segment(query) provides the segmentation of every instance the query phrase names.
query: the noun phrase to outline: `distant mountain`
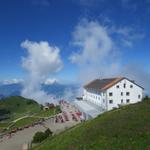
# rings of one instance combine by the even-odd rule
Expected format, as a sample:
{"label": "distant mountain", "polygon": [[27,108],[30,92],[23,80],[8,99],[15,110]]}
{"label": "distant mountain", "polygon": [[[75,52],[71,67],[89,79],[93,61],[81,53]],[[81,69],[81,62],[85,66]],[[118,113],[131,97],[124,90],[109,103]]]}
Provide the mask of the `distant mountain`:
{"label": "distant mountain", "polygon": [[18,96],[21,95],[21,91],[23,87],[22,86],[21,84],[11,84],[5,85],[1,84],[0,87],[0,95],[3,95],[2,96],[2,97],[0,96],[1,99],[3,97],[14,96]]}
{"label": "distant mountain", "polygon": [[[77,91],[77,90],[79,87],[78,85],[70,84],[62,84],[55,82],[52,84],[43,84],[41,85],[43,90],[48,94],[50,94],[54,95],[58,98],[63,97],[72,97],[72,98],[76,95]],[[23,88],[22,84],[18,83],[16,84],[9,84],[5,85],[1,84],[0,87],[0,99],[1,99],[5,97],[14,96],[20,96],[21,94],[21,92]]]}
{"label": "distant mountain", "polygon": [[1,94],[0,95],[0,99],[6,98],[5,97],[5,96]]}

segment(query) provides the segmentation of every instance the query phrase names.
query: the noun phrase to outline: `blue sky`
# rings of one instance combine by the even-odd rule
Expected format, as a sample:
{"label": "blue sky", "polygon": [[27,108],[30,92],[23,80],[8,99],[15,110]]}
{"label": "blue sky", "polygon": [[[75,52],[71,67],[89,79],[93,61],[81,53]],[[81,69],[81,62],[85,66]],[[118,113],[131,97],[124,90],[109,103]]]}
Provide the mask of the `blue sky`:
{"label": "blue sky", "polygon": [[[21,43],[26,40],[37,42],[43,41],[47,41],[50,46],[57,46],[60,50],[60,55],[63,62],[63,68],[57,73],[50,74],[50,77],[59,79],[60,80],[68,82],[76,82],[82,75],[82,70],[88,68],[87,62],[90,57],[86,58],[82,66],[78,63],[72,63],[69,58],[75,53],[79,53],[82,55],[86,51],[85,47],[74,43],[78,41],[79,37],[76,40],[74,33],[76,34],[78,25],[82,28],[84,23],[82,23],[85,19],[87,30],[91,22],[97,23],[95,25],[103,28],[101,29],[106,29],[110,39],[115,43],[115,47],[117,51],[113,54],[117,56],[117,61],[115,64],[121,68],[125,68],[125,71],[107,74],[105,73],[104,69],[98,70],[100,75],[105,76],[118,75],[122,75],[122,72],[132,77],[132,73],[129,68],[134,68],[144,73],[147,78],[150,73],[150,49],[149,51],[150,45],[150,1],[148,0],[12,0],[1,0],[0,9],[0,66],[1,70],[0,75],[0,80],[3,80],[17,78],[25,78],[25,72],[21,65],[22,61],[21,57],[26,57],[27,53],[26,49],[21,47]],[[108,65],[108,69],[111,64],[115,59],[108,56],[104,60],[108,62],[101,61],[96,65],[98,66],[104,63]],[[142,80],[140,73],[138,80]],[[90,67],[95,68],[95,65],[90,65]],[[77,73],[81,72],[81,74]]]}

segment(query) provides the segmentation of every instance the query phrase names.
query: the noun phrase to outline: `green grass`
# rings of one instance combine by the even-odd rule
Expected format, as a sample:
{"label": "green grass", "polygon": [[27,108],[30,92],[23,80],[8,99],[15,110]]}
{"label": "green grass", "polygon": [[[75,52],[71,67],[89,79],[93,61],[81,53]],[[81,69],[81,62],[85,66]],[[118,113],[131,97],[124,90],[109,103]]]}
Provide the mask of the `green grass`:
{"label": "green grass", "polygon": [[49,117],[56,114],[60,113],[60,106],[56,106],[56,108],[54,108],[47,110],[46,111],[42,110],[35,115],[36,116],[41,117],[45,118],[43,117]]}
{"label": "green grass", "polygon": [[5,99],[0,101],[0,109],[5,109],[10,112],[10,117],[9,121],[12,120],[16,119],[18,118],[29,114],[30,115],[40,111],[40,107],[38,103],[32,100],[24,98],[20,96],[14,96],[6,98]]}
{"label": "green grass", "polygon": [[49,138],[34,148],[32,149],[35,150],[51,150],[49,149],[56,150],[149,150],[150,148],[150,98],[148,101],[148,99],[139,103],[126,106],[123,107],[119,109],[108,112],[92,120],[87,121],[80,124],[75,127],[64,132],[51,138]]}
{"label": "green grass", "polygon": [[42,117],[49,117],[55,114],[55,109],[49,109],[51,110],[47,110],[45,111],[41,110],[40,112],[35,115],[35,116]]}
{"label": "green grass", "polygon": [[4,128],[9,126],[11,123],[0,123],[0,128]]}
{"label": "green grass", "polygon": [[11,129],[25,126],[25,125],[29,125],[39,120],[39,118],[29,117],[25,118],[22,118],[24,119],[18,120],[12,127],[11,125]]}
{"label": "green grass", "polygon": [[9,123],[0,123],[0,132],[4,131],[2,130],[8,127],[10,124],[11,126],[11,122],[7,122]]}

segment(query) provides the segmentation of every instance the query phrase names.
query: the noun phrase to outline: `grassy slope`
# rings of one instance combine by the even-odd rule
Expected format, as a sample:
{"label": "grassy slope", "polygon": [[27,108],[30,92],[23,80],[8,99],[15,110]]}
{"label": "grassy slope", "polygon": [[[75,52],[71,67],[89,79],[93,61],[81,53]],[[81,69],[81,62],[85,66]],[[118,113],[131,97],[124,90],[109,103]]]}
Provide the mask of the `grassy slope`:
{"label": "grassy slope", "polygon": [[5,98],[5,99],[0,101],[0,109],[5,109],[9,111],[10,111],[10,118],[11,119],[5,120],[5,122],[0,122],[0,132],[5,128],[6,128],[13,123],[11,121],[26,115],[32,114],[36,113],[40,111],[40,107],[38,103],[32,100],[24,98],[20,96],[13,96],[11,97]]}
{"label": "grassy slope", "polygon": [[150,100],[144,100],[143,102],[127,106],[124,107],[119,109],[108,112],[100,116],[95,119],[79,124],[78,126],[64,132],[59,135],[49,138],[42,143],[33,149],[38,150],[51,150],[49,149],[56,150],[134,150],[146,150],[150,149]]}
{"label": "grassy slope", "polygon": [[39,118],[29,117],[25,118],[24,118],[16,122],[11,128],[11,129],[19,127],[22,127],[26,125],[33,124],[31,123],[35,122],[39,120]]}
{"label": "grassy slope", "polygon": [[27,99],[20,96],[12,96],[14,97],[9,97],[4,100],[1,100],[0,103],[0,108],[4,108],[10,111],[11,113],[11,118],[12,120],[28,114],[30,114],[38,112],[40,109],[39,104],[32,100]]}

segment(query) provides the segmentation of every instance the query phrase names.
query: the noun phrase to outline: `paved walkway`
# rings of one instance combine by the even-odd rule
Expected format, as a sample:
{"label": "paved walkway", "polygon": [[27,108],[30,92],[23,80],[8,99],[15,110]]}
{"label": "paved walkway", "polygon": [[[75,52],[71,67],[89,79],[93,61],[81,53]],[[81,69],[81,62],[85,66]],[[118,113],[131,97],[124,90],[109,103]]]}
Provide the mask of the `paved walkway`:
{"label": "paved walkway", "polygon": [[97,106],[87,101],[83,100],[79,101],[80,100],[75,100],[73,103],[79,110],[85,114],[86,114],[85,119],[94,118],[98,116],[98,115],[103,113],[105,111],[99,106]]}
{"label": "paved walkway", "polygon": [[30,116],[28,115],[24,115],[26,116],[23,116],[12,121],[13,122],[15,123],[20,120],[26,118]]}
{"label": "paved walkway", "polygon": [[[63,112],[67,112],[66,113],[69,119],[69,121],[64,121],[63,123],[57,122],[56,124],[56,120],[55,118],[51,118],[45,121],[43,125],[37,125],[33,127],[27,128],[21,131],[15,132],[17,133],[12,134],[12,137],[8,139],[8,137],[3,137],[3,139],[0,139],[0,150],[22,150],[22,147],[24,143],[26,143],[31,142],[34,135],[37,131],[44,131],[47,129],[45,128],[50,128],[53,133],[56,134],[57,134],[79,123],[80,123],[80,119],[78,118],[78,121],[73,120],[72,117],[72,113],[76,114],[75,113],[75,111],[74,107],[70,106],[71,105],[64,103],[66,104],[62,104],[61,107]],[[57,115],[60,116],[62,116],[63,120],[65,120],[63,113],[61,113]],[[77,117],[79,116],[75,116]]]}

